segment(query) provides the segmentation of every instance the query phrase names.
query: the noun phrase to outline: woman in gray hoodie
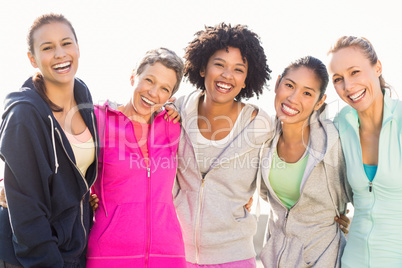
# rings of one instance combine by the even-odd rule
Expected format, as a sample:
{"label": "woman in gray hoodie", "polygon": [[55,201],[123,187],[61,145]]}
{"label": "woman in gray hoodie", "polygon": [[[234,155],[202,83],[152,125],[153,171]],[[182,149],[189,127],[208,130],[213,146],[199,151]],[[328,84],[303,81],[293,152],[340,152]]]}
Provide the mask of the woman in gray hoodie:
{"label": "woman in gray hoodie", "polygon": [[328,82],[328,74],[325,66],[319,59],[309,56],[300,59],[288,66],[278,78],[275,87],[275,107],[277,115],[276,137],[267,143],[262,153],[263,157],[261,162],[262,178],[262,185],[261,194],[270,204],[267,241],[261,253],[261,258],[265,267],[339,267],[341,257],[345,243],[345,237],[334,218],[345,212],[347,202],[351,201],[351,192],[346,179],[346,172],[344,160],[337,130],[331,120],[325,119],[325,92]]}

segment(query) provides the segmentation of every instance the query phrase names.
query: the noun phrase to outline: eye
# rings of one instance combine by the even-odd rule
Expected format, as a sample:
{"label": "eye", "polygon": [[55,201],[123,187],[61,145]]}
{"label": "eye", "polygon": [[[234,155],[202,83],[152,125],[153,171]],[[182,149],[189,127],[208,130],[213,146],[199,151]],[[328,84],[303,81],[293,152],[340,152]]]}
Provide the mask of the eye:
{"label": "eye", "polygon": [[304,95],[311,96],[313,95],[311,93],[306,91],[305,93],[304,91]]}
{"label": "eye", "polygon": [[46,51],[51,49],[51,47],[49,46],[45,46],[47,47],[44,47],[43,46],[42,51]]}
{"label": "eye", "polygon": [[65,42],[64,41],[63,46],[67,46],[72,44],[72,42],[68,41],[69,42]]}
{"label": "eye", "polygon": [[215,66],[223,67],[223,64],[219,63],[214,63]]}
{"label": "eye", "polygon": [[334,84],[339,82],[343,79],[339,78],[335,78],[334,80],[333,78],[333,82]]}
{"label": "eye", "polygon": [[285,86],[289,88],[293,89],[293,85],[289,83],[285,83]]}
{"label": "eye", "polygon": [[152,83],[152,80],[149,78],[145,78],[146,81],[150,83]]}
{"label": "eye", "polygon": [[351,75],[354,75],[360,72],[357,70],[353,70],[355,71],[352,71]]}
{"label": "eye", "polygon": [[244,73],[244,70],[242,69],[236,68],[235,71],[237,72]]}
{"label": "eye", "polygon": [[168,93],[170,93],[170,90],[167,88],[161,88]]}

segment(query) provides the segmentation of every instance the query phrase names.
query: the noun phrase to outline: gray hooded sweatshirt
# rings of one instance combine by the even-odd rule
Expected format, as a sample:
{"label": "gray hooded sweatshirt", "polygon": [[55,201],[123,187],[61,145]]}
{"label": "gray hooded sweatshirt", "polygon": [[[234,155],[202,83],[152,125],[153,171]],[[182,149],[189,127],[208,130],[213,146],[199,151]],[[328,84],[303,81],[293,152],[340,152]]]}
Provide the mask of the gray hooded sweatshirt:
{"label": "gray hooded sweatshirt", "polygon": [[240,126],[229,146],[224,148],[205,176],[201,175],[197,161],[194,145],[190,139],[189,133],[197,128],[198,108],[199,98],[204,94],[198,90],[187,96],[178,99],[176,103],[182,118],[182,132],[178,152],[178,164],[177,179],[174,191],[174,202],[180,223],[182,227],[187,261],[200,264],[218,264],[254,258],[253,236],[257,227],[255,217],[248,212],[244,207],[256,190],[256,177],[259,164],[259,152],[264,142],[273,137],[274,126],[270,117],[264,112],[256,107],[247,104],[243,109],[254,109],[259,112],[253,120],[249,117],[242,117],[241,121],[236,123]]}
{"label": "gray hooded sweatshirt", "polygon": [[[346,178],[346,169],[338,132],[331,120],[320,118],[319,112],[314,112],[310,118],[310,139],[308,147],[308,160],[301,184],[299,200],[288,210],[279,199],[269,183],[269,175],[273,156],[280,134],[276,136],[265,148],[262,154],[261,169],[263,182],[261,192],[262,197],[270,203],[270,207],[266,243],[260,255],[265,267],[287,267],[291,268],[300,267],[339,267],[341,257],[346,240],[344,235],[333,218],[345,212],[347,202],[351,201],[352,194]],[[277,133],[281,133],[281,122],[277,120]]]}

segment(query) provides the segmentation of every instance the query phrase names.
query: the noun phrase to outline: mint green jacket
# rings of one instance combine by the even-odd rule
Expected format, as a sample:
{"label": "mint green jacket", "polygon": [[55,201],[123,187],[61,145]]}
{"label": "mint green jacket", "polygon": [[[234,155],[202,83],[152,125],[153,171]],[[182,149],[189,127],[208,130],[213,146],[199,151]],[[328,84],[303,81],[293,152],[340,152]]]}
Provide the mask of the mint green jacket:
{"label": "mint green jacket", "polygon": [[354,216],[351,226],[347,243],[342,259],[342,268],[355,267],[402,267],[402,102],[384,96],[383,122],[379,140],[379,155],[377,172],[371,184],[364,172],[359,132],[359,120],[356,110],[348,106],[343,109],[334,121],[339,131],[342,146],[347,166],[347,176],[349,183],[353,190]]}

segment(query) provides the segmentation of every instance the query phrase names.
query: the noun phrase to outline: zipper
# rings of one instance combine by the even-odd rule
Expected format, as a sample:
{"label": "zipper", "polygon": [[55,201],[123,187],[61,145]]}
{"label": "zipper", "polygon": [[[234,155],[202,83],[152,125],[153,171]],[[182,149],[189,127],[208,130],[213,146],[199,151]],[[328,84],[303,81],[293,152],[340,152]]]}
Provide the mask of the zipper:
{"label": "zipper", "polygon": [[373,185],[372,181],[369,181],[369,192],[372,192],[372,185]]}
{"label": "zipper", "polygon": [[[145,259],[145,268],[147,268],[149,264],[150,247],[151,229],[151,171],[150,167],[151,161],[151,149],[150,151],[151,146],[150,143],[152,134],[153,124],[155,121],[155,117],[150,126],[147,139],[148,155],[147,176],[147,201],[146,199],[147,207],[147,241]],[[144,155],[143,156],[141,149],[140,151],[143,159],[145,160]],[[134,129],[133,127],[133,133],[136,140],[136,138],[134,133]]]}
{"label": "zipper", "polygon": [[150,250],[150,185],[150,169],[151,168],[147,167],[147,178],[148,182],[147,191],[147,242],[145,258],[145,267],[148,267],[149,256]]}
{"label": "zipper", "polygon": [[204,188],[205,178],[202,178],[201,183],[201,185],[199,197],[199,204],[198,208],[196,221],[195,238],[195,242],[196,258],[196,262],[198,265],[199,261],[199,238],[198,240],[200,225],[200,217],[202,205],[203,196],[203,192]]}
{"label": "zipper", "polygon": [[[368,263],[368,267],[371,267],[370,262],[371,259],[370,254],[371,250],[370,249],[370,238],[374,228],[373,213],[373,209],[375,205],[375,194],[373,190],[373,201],[372,206],[370,210],[370,217],[372,225],[370,232],[367,237],[367,249]],[[369,191],[372,192],[372,189]]]}
{"label": "zipper", "polygon": [[288,217],[290,211],[288,208],[287,211],[285,215],[284,225],[283,226],[284,238],[282,246],[280,250],[279,256],[278,258],[277,267],[279,267],[280,260],[282,256],[287,244],[286,229],[286,228]]}
{"label": "zipper", "polygon": [[[61,134],[57,127],[55,129],[59,136],[62,147],[69,160],[73,165],[79,173],[87,188],[87,190],[83,197],[82,198],[80,203],[81,217],[81,225],[84,232],[84,241],[87,241],[87,231],[86,231],[83,219],[83,202],[85,194],[89,191],[89,188],[87,183],[82,173],[77,166],[72,160],[70,156],[68,154],[65,148],[62,138]],[[82,249],[86,248],[85,247],[85,243],[84,246]]]}

